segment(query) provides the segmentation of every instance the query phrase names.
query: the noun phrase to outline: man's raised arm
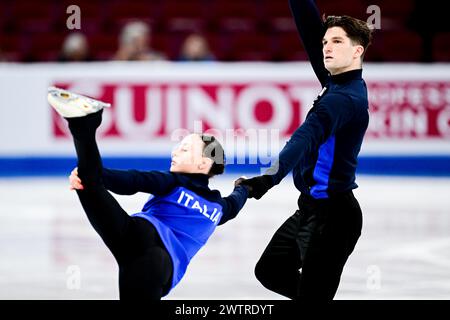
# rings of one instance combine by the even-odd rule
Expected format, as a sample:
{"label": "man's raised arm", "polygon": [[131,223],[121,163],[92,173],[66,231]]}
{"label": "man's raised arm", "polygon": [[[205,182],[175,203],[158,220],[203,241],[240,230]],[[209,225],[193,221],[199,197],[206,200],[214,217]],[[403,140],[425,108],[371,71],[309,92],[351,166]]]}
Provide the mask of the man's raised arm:
{"label": "man's raised arm", "polygon": [[325,68],[323,60],[322,44],[322,40],[324,32],[324,26],[320,16],[320,14],[314,0],[289,0],[290,7],[296,26],[305,49],[309,57],[312,67],[322,86],[326,84],[328,76],[328,72]]}

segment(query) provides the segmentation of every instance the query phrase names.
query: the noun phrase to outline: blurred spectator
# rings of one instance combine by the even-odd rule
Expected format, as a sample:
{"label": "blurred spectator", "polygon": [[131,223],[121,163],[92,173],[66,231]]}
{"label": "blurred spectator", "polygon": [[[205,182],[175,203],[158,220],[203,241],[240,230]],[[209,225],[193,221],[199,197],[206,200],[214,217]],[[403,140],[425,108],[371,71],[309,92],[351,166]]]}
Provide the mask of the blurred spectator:
{"label": "blurred spectator", "polygon": [[190,34],[186,39],[183,44],[179,58],[180,61],[214,61],[215,59],[214,55],[210,52],[209,46],[206,40],[202,35],[198,34]]}
{"label": "blurred spectator", "polygon": [[151,36],[151,32],[150,28],[146,23],[139,21],[127,23],[122,30],[119,41],[119,48],[114,57],[115,60],[144,60],[149,61],[162,60],[166,60],[165,55],[150,48]]}
{"label": "blurred spectator", "polygon": [[92,60],[90,56],[88,42],[85,36],[81,33],[72,33],[65,38],[60,55],[58,60],[61,62],[67,62],[90,61]]}

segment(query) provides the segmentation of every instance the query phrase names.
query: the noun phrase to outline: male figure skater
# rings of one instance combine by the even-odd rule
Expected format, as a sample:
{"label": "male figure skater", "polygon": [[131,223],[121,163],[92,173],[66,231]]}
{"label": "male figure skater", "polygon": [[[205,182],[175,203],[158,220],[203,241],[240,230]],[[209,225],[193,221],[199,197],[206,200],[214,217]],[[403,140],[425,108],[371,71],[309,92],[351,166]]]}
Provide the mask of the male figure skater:
{"label": "male figure skater", "polygon": [[357,158],[369,122],[367,91],[366,85],[362,77],[362,59],[371,40],[371,31],[364,22],[348,16],[329,16],[323,22],[313,0],[289,0],[290,6],[301,38],[322,88],[303,124],[296,130],[280,153],[277,161],[265,174],[240,182],[250,187],[249,197],[259,199],[271,188],[276,185],[292,170],[295,187],[301,192],[298,202],[298,209],[276,232],[255,267],[256,278],[268,289],[295,300],[332,300],[337,290],[343,268],[360,235],[362,226],[362,211],[352,192],[356,188],[355,177]]}

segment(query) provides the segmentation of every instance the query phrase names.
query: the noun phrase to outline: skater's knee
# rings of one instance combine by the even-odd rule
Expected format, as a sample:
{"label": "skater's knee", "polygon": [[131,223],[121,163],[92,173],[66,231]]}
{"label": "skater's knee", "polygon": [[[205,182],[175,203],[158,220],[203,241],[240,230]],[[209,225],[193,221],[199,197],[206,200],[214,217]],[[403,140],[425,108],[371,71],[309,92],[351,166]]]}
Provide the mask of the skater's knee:
{"label": "skater's knee", "polygon": [[258,281],[262,283],[265,286],[272,281],[269,280],[274,276],[274,274],[271,270],[270,264],[268,264],[266,260],[260,259],[257,263],[254,270],[254,273]]}
{"label": "skater's knee", "polygon": [[260,260],[256,265],[254,270],[257,280],[267,289],[289,298],[294,300],[297,289],[297,281],[296,277],[290,278],[285,274],[284,270],[277,268],[272,264],[266,264]]}

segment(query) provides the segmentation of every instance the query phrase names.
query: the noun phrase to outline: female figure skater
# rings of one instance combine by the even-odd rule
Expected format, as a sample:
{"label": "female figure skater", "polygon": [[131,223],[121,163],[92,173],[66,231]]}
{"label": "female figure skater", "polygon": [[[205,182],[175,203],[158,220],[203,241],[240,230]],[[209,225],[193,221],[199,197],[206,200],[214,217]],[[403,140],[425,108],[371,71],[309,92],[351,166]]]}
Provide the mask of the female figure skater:
{"label": "female figure skater", "polygon": [[[217,226],[235,217],[245,203],[248,195],[248,189],[244,186],[236,186],[228,197],[222,197],[219,191],[209,189],[208,182],[210,177],[224,172],[224,153],[220,143],[211,136],[192,134],[186,136],[172,153],[171,171],[163,172],[159,171],[113,170],[103,168],[100,155],[95,138],[95,132],[101,123],[103,110],[108,104],[64,90],[53,87],[49,88],[48,101],[55,110],[68,121],[70,131],[72,135],[78,159],[77,169],[72,172],[70,179],[72,189],[75,189],[90,222],[114,256],[119,266],[119,283],[120,299],[136,299],[159,300],[175,287],[182,278],[191,259],[206,242]],[[108,190],[118,194],[127,195],[143,192],[152,194],[141,211],[130,216],[126,213]]]}

